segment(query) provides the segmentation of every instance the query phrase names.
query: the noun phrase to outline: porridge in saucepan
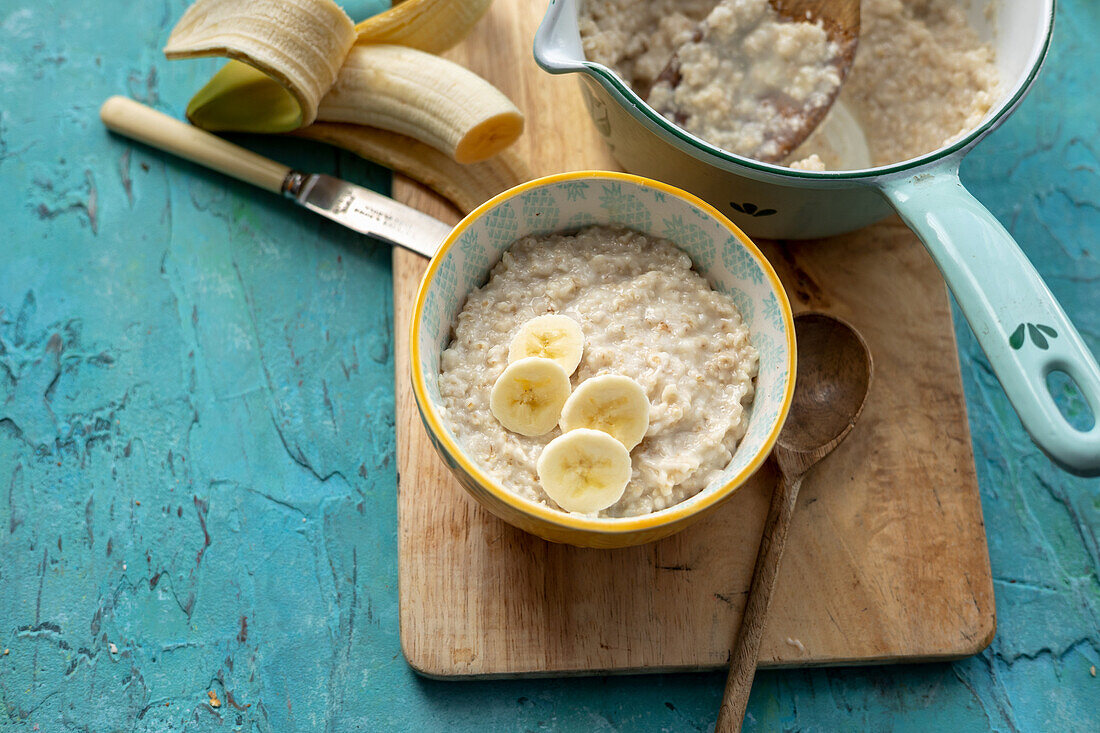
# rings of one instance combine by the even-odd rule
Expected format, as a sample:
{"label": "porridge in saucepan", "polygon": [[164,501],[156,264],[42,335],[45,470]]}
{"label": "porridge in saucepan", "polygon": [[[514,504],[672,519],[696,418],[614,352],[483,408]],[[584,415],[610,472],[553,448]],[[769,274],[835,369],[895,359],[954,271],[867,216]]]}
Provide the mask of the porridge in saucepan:
{"label": "porridge in saucepan", "polygon": [[[957,140],[979,124],[1000,98],[1001,90],[993,48],[978,37],[957,0],[862,0],[860,36],[854,62],[837,98],[864,133],[873,167],[920,156]],[[798,35],[808,33],[803,22],[779,31],[772,21],[761,23],[767,0],[581,0],[579,23],[586,57],[613,69],[642,96],[661,95],[649,100],[657,107],[667,107],[667,97],[679,95],[679,123],[690,132],[732,152],[754,157],[752,126],[721,127],[722,118],[767,122],[765,111],[738,108],[736,77],[746,68],[735,52],[722,62],[714,45],[699,44],[692,35],[701,20],[721,26],[724,38],[751,40],[748,51],[764,73],[787,52],[807,69],[790,75],[792,88],[807,88],[815,68],[813,49],[821,42],[806,40],[807,48],[797,53],[788,46]],[[810,137],[787,157],[786,165],[809,170],[844,169],[846,156],[831,145],[829,130],[841,117],[831,113]],[[653,86],[675,52],[681,56],[681,73],[688,82],[684,90]],[[756,43],[754,34],[773,42]]]}
{"label": "porridge in saucepan", "polygon": [[839,65],[840,45],[830,40],[821,24],[785,21],[766,0],[722,0],[705,19],[705,31],[676,50],[675,83],[665,73],[655,81],[648,98],[649,105],[672,118],[688,131],[726,150],[762,160],[778,160],[815,110],[819,115],[832,100],[841,84]]}
{"label": "porridge in saucepan", "polygon": [[[513,244],[492,271],[487,284],[470,294],[454,325],[452,342],[442,354],[439,384],[445,419],[463,448],[508,489],[525,498],[563,509],[548,494],[543,466],[555,448],[576,437],[591,443],[597,439],[610,440],[625,457],[629,479],[620,498],[604,508],[580,513],[611,517],[640,515],[669,507],[701,491],[729,462],[747,427],[747,408],[752,401],[758,359],[747,329],[730,297],[714,291],[694,269],[688,256],[668,241],[626,229],[596,226],[573,233],[526,237]],[[532,367],[531,378],[568,379],[566,405],[556,404],[552,428],[537,427],[530,436],[504,426],[500,405],[493,404],[508,373]],[[648,415],[648,423],[620,423],[623,432],[585,430],[583,416],[595,395],[612,399]],[[534,342],[531,327],[583,345],[583,350],[560,357],[563,366],[516,352],[515,342]],[[571,323],[580,328],[570,335]]]}

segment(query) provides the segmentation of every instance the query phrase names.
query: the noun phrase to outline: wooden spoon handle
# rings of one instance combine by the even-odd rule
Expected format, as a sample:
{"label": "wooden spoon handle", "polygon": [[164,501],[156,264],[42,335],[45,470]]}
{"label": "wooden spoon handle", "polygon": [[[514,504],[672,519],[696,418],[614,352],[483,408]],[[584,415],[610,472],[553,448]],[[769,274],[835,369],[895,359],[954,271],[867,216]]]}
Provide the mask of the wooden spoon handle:
{"label": "wooden spoon handle", "polygon": [[716,726],[715,733],[733,733],[741,729],[756,669],[760,645],[775,584],[802,476],[789,477],[782,474],[774,490],[759,549],[745,609],[731,657],[730,669]]}

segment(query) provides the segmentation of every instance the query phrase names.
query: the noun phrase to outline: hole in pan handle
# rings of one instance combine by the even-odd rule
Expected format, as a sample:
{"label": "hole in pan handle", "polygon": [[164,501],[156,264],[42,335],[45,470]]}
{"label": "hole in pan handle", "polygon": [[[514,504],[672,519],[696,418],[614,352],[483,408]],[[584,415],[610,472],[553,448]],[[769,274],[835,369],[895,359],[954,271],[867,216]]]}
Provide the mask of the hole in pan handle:
{"label": "hole in pan handle", "polygon": [[881,191],[922,241],[939,268],[984,351],[1005,392],[1033,441],[1061,468],[1080,476],[1100,476],[1100,423],[1094,420],[1090,429],[1082,430],[1070,423],[1062,413],[1046,385],[1051,371],[1065,371],[1075,382],[1093,415],[1100,415],[1100,366],[1038,273],[1000,222],[964,188],[958,177],[957,161],[949,161],[933,171],[878,181]]}

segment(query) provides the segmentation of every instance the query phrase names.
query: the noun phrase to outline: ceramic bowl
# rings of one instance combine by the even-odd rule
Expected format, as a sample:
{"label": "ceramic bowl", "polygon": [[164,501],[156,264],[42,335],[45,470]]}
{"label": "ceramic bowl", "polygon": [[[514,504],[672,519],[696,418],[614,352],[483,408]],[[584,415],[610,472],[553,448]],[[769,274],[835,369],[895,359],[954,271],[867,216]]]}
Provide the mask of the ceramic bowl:
{"label": "ceramic bowl", "polygon": [[[788,299],[771,265],[747,236],[711,206],[692,195],[662,183],[627,174],[589,171],[563,174],[535,180],[496,196],[463,219],[455,228],[432,261],[420,285],[411,325],[411,375],[415,400],[426,429],[437,452],[462,485],[483,506],[501,519],[548,540],[582,546],[612,548],[649,542],[671,534],[715,510],[759,468],[769,454],[787,414],[794,386],[795,352],[793,319]],[[445,421],[438,383],[441,353],[452,338],[452,325],[471,291],[487,282],[489,272],[512,243],[522,236],[572,230],[595,224],[624,226],[674,242],[690,256],[696,268],[715,289],[731,296],[741,312],[760,356],[759,373],[747,431],[729,464],[716,480],[695,496],[662,511],[630,518],[590,518],[568,514],[518,496],[490,475],[460,444]]]}

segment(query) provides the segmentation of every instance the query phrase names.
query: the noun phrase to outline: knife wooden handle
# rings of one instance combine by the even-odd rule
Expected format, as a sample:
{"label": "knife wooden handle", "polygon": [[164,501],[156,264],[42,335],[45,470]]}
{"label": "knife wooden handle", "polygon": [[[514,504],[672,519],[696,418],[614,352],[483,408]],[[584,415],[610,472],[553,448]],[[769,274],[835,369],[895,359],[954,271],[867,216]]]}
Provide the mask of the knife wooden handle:
{"label": "knife wooden handle", "polygon": [[267,190],[277,194],[282,192],[284,182],[293,169],[233,144],[217,136],[164,114],[133,100],[120,96],[112,96],[104,102],[100,109],[100,116],[104,124],[112,131]]}

